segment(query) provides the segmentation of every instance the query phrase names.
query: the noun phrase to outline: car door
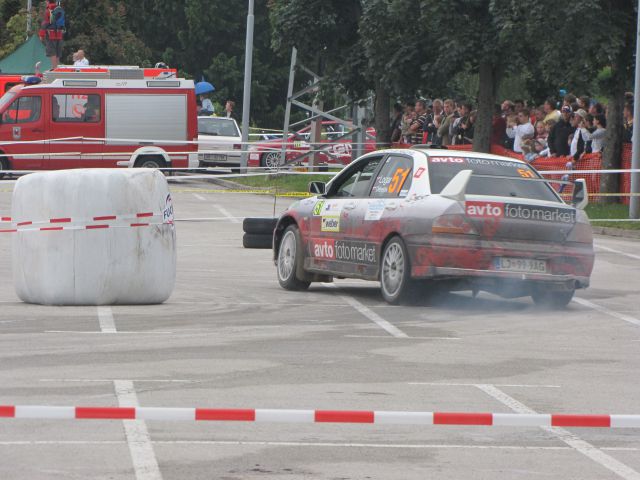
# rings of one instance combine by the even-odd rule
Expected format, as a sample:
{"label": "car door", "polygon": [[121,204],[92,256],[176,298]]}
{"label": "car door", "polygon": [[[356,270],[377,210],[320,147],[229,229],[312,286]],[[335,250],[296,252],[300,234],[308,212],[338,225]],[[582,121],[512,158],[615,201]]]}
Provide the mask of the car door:
{"label": "car door", "polygon": [[4,133],[9,133],[7,140],[13,143],[5,150],[12,153],[12,168],[18,170],[28,170],[45,168],[48,152],[48,148],[43,141],[47,136],[47,127],[43,112],[46,98],[42,95],[21,95],[17,97],[2,115],[2,124],[3,136],[7,137]]}
{"label": "car door", "polygon": [[343,274],[347,276],[367,276],[367,267],[372,267],[376,261],[372,252],[362,250],[363,245],[358,245],[354,240],[363,236],[359,230],[363,225],[363,218],[366,212],[366,204],[372,181],[384,155],[372,155],[355,162],[346,169],[330,184],[329,189],[324,197],[319,198],[313,209],[309,231],[308,250],[309,266],[314,269]]}

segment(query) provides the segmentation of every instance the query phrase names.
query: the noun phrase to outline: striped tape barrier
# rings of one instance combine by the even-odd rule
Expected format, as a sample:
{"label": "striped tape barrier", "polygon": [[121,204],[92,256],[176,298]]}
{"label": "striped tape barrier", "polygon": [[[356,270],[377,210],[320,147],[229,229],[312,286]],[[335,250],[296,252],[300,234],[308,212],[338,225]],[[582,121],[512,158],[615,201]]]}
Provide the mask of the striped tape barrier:
{"label": "striped tape barrier", "polygon": [[640,415],[590,415],[568,414],[536,414],[437,412],[364,411],[321,410],[250,409],[174,408],[142,407],[86,407],[54,406],[0,406],[0,417],[22,419],[67,419],[90,420],[148,420],[171,421],[225,421],[267,423],[329,423],[352,424],[415,425],[501,426],[524,427],[580,427],[603,428],[640,428]]}

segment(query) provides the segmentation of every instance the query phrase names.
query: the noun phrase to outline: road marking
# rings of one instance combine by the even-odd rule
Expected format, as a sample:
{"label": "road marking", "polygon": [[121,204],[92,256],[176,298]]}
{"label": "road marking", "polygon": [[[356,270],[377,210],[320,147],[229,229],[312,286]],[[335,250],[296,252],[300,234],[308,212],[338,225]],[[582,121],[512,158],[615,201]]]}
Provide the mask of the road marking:
{"label": "road marking", "polygon": [[[405,337],[409,339],[434,340],[461,340],[461,338],[455,337],[439,337],[417,336],[419,337],[413,336],[409,337]],[[369,338],[386,339],[390,338],[388,336],[374,335],[344,335],[344,337],[351,338]]]}
{"label": "road marking", "polygon": [[628,257],[633,259],[640,260],[640,255],[637,255],[631,254],[618,250],[608,247],[606,247],[598,243],[595,244],[596,248],[606,251]]}
{"label": "road marking", "polygon": [[206,198],[201,195],[197,194],[198,193],[193,193],[194,197],[195,197],[199,200],[204,201],[206,201]]}
{"label": "road marking", "polygon": [[[162,480],[162,476],[160,471],[146,425],[145,420],[123,420],[124,429],[127,442],[131,456],[136,478],[138,480]],[[113,382],[119,406],[122,407],[138,407],[139,405],[133,382],[129,380],[114,380]]]}
{"label": "road marking", "polygon": [[[527,450],[532,451],[536,450],[549,451],[572,451],[572,447],[562,446],[491,445],[438,444],[389,444],[321,442],[247,441],[186,440],[157,440],[150,443],[157,445],[205,445],[266,446],[319,447],[356,448],[402,449],[460,449],[493,450]],[[0,441],[0,446],[37,446],[41,445],[62,446],[75,446],[79,445],[104,446],[120,445],[126,442],[119,440],[90,441],[85,440],[17,440],[13,441]],[[622,452],[635,452],[640,451],[639,447],[604,447],[599,450]]]}
{"label": "road marking", "polygon": [[[344,295],[338,294],[338,297],[351,306],[364,316],[373,322],[393,336],[397,338],[409,338],[409,336],[405,333],[387,321],[360,302],[350,297]],[[332,284],[325,283],[324,286],[334,289],[338,288]]]}
{"label": "road marking", "polygon": [[97,310],[101,332],[102,333],[117,333],[114,320],[112,311],[110,307],[106,306],[98,306]]}
{"label": "road marking", "polygon": [[240,223],[239,217],[237,217],[233,216],[230,212],[223,207],[219,205],[214,205],[214,206],[220,213],[226,217],[233,223]]}
{"label": "road marking", "polygon": [[117,381],[145,382],[170,383],[200,383],[193,380],[171,379],[136,379],[132,380],[114,379],[39,379],[40,382],[54,382],[59,383],[71,382],[94,383],[111,383]]}
{"label": "road marking", "polygon": [[[468,383],[447,383],[425,382],[409,382],[408,385],[418,385],[441,386],[466,386],[479,387],[480,384]],[[543,385],[521,384],[495,384],[492,386],[499,387],[528,388],[561,388],[561,385]]]}
{"label": "road marking", "polygon": [[[582,454],[626,480],[640,480],[640,474],[636,471],[605,453],[584,440],[563,428],[559,427],[539,427],[551,434],[578,452]],[[517,400],[498,389],[493,385],[477,385],[478,388],[496,400],[517,413],[524,414],[536,414],[536,412]]]}
{"label": "road marking", "polygon": [[616,312],[608,308],[591,302],[587,300],[582,298],[574,297],[572,301],[589,308],[600,312],[610,316],[624,321],[633,325],[640,326],[640,320],[637,319],[628,315]]}
{"label": "road marking", "polygon": [[67,334],[86,334],[90,335],[99,334],[111,333],[124,334],[162,334],[160,335],[174,334],[174,332],[164,331],[151,331],[147,332],[143,331],[115,331],[115,328],[114,331],[108,331],[104,330],[100,332],[86,331],[62,331],[54,330],[44,331],[44,333],[51,333],[58,334],[62,333]]}

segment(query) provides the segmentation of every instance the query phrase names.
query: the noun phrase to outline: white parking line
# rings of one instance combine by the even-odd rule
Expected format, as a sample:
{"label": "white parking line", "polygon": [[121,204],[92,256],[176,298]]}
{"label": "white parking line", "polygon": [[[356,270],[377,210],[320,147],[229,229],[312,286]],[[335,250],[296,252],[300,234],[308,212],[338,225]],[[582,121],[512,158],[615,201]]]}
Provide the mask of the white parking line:
{"label": "white parking line", "polygon": [[219,205],[214,205],[214,206],[220,213],[226,217],[233,223],[240,223],[240,221],[239,217],[234,216],[227,210],[223,207]]}
{"label": "white parking line", "polygon": [[[481,384],[469,383],[448,383],[426,382],[409,382],[408,385],[417,385],[440,386],[468,386],[479,387]],[[525,388],[561,388],[561,385],[543,385],[521,384],[493,384],[494,387],[502,387]]]}
{"label": "white parking line", "polygon": [[574,297],[572,301],[579,304],[589,308],[600,312],[610,316],[624,321],[633,325],[640,326],[640,320],[625,314],[619,313],[612,310],[608,308],[591,302],[587,300],[582,298]]}
{"label": "white parking line", "polygon": [[[124,429],[131,456],[136,478],[138,480],[162,480],[162,477],[148,432],[145,421],[143,420],[123,420]],[[133,382],[129,380],[114,380],[114,385],[119,407],[138,407],[139,405]]]}
{"label": "white parking line", "polygon": [[98,306],[97,311],[101,332],[102,333],[117,333],[111,308],[107,306]]}
{"label": "white parking line", "polygon": [[[551,434],[578,452],[582,454],[626,480],[640,480],[640,474],[636,471],[605,453],[594,446],[568,431],[563,428],[557,427],[539,427]],[[498,389],[493,385],[475,385],[481,390],[490,396],[517,413],[526,414],[535,414],[536,412],[517,400]]]}
{"label": "white parking line", "polygon": [[202,201],[206,201],[206,198],[201,195],[194,193],[193,192],[193,196],[197,198],[197,199]]}
{"label": "white parking line", "polygon": [[598,243],[595,243],[596,248],[613,253],[628,257],[633,259],[640,260],[640,255],[636,255],[628,253],[608,247],[606,247]]}

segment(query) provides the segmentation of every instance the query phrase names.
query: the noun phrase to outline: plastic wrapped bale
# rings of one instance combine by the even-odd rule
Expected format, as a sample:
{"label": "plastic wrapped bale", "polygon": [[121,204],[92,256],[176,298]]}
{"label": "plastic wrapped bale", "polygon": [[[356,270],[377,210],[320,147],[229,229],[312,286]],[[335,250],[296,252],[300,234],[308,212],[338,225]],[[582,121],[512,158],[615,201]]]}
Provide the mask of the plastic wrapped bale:
{"label": "plastic wrapped bale", "polygon": [[18,231],[13,236],[12,248],[14,285],[17,294],[24,302],[49,305],[157,304],[168,300],[174,288],[176,271],[176,238],[171,197],[166,179],[160,171],[149,169],[82,169],[29,174],[20,178],[15,185],[12,201],[12,217]]}

